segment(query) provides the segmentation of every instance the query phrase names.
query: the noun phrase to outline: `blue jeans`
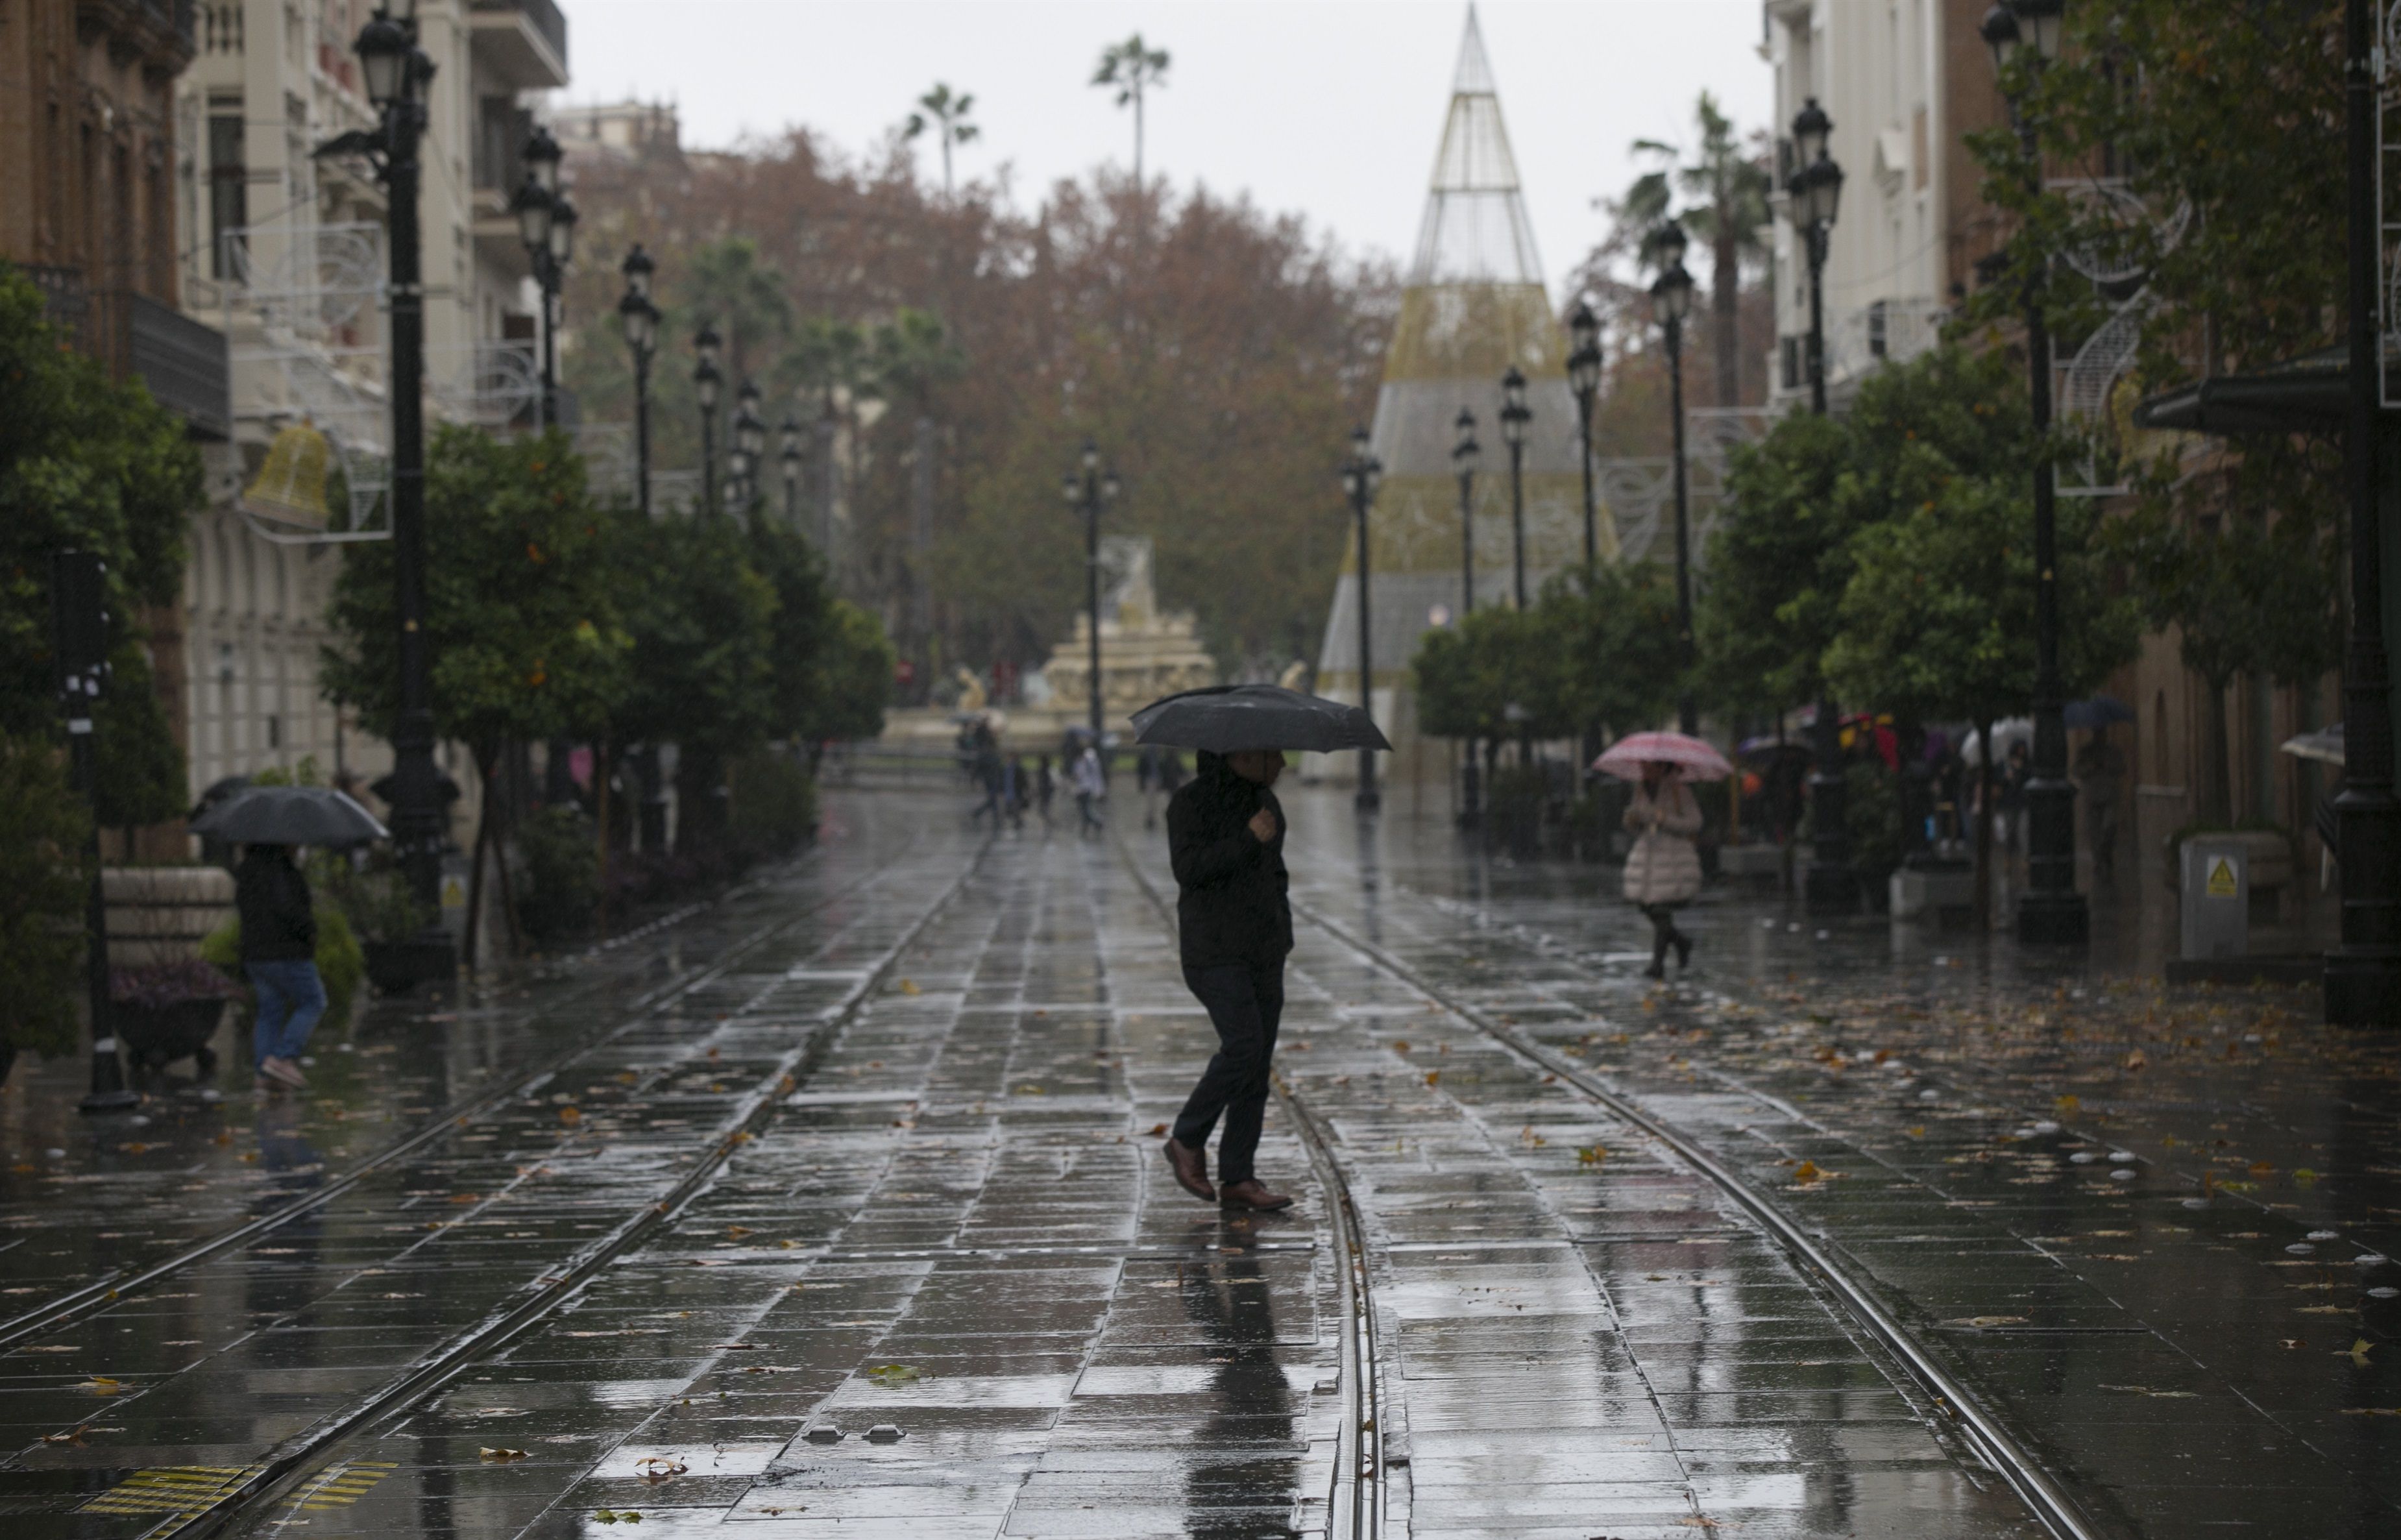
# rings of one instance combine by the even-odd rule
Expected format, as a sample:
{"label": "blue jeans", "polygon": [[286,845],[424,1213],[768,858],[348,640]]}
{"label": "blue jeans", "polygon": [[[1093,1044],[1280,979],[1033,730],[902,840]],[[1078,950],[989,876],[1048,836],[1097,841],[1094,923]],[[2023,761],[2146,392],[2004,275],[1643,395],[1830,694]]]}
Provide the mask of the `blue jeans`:
{"label": "blue jeans", "polygon": [[297,1059],[328,1002],[313,960],[253,961],[244,966],[255,990],[256,1003],[254,1037],[254,1065],[261,1065],[268,1058]]}

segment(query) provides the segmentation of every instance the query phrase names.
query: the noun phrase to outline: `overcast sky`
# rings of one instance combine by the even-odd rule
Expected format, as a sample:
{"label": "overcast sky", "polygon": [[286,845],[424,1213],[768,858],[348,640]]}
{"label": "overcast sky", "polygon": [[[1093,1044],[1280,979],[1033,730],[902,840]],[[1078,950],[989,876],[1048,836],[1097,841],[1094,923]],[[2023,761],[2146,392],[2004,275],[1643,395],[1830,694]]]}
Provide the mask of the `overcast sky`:
{"label": "overcast sky", "polygon": [[[1468,7],[1455,0],[561,0],[569,21],[570,103],[638,98],[677,104],[687,146],[720,147],[801,123],[858,152],[907,117],[916,97],[939,80],[973,95],[982,138],[959,151],[962,179],[1009,169],[1018,203],[1030,207],[1054,179],[1132,159],[1132,115],[1088,83],[1102,47],[1135,32],[1173,56],[1167,84],[1147,109],[1146,171],[1225,193],[1246,191],[1266,210],[1299,213],[1351,249],[1405,259],[1413,245]],[[1543,261],[1555,287],[1602,233],[1594,196],[1619,192],[1639,170],[1628,144],[1639,136],[1689,140],[1696,92],[1712,90],[1745,131],[1763,127],[1771,103],[1769,71],[1758,55],[1760,0],[1485,0],[1478,12]],[[926,175],[940,177],[931,141],[922,143]]]}

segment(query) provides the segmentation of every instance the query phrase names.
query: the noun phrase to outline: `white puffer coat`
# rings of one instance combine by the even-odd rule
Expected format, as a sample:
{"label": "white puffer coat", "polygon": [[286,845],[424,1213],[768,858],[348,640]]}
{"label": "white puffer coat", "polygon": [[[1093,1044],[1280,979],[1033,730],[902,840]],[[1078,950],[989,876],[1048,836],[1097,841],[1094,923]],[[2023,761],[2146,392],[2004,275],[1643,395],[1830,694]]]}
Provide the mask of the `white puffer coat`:
{"label": "white puffer coat", "polygon": [[1691,788],[1679,778],[1662,782],[1655,796],[1638,783],[1625,816],[1625,827],[1638,833],[1624,872],[1624,894],[1628,901],[1642,905],[1682,903],[1698,895],[1703,876],[1692,836],[1703,827],[1702,814]]}

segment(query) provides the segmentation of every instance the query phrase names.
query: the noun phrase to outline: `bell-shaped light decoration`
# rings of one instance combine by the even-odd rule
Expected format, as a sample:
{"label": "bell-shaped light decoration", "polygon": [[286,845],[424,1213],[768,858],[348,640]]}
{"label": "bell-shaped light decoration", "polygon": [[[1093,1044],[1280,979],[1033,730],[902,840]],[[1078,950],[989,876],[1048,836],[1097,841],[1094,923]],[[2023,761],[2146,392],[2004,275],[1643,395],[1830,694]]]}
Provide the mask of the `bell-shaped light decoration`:
{"label": "bell-shaped light decoration", "polygon": [[1980,24],[1979,33],[1992,53],[1996,72],[2005,72],[2024,41],[2016,12],[2005,0],[1989,7]]}
{"label": "bell-shaped light decoration", "polygon": [[2048,62],[2059,57],[2063,42],[2065,0],[2011,0],[2024,42],[2032,48],[2039,61]]}
{"label": "bell-shaped light decoration", "polygon": [[259,473],[243,493],[242,505],[249,513],[282,523],[322,529],[328,524],[326,488],[332,451],[329,440],[306,419],[281,429],[271,441]]}
{"label": "bell-shaped light decoration", "polygon": [[1805,167],[1827,154],[1832,121],[1813,95],[1806,99],[1804,107],[1796,116],[1790,127],[1799,165]]}

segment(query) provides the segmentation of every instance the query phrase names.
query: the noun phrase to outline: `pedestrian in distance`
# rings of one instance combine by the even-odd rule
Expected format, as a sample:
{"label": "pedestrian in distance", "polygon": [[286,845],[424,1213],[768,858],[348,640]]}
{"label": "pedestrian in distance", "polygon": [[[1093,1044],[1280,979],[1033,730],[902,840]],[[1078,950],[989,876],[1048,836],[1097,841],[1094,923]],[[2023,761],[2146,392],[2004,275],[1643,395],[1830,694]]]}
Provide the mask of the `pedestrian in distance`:
{"label": "pedestrian in distance", "polygon": [[970,824],[978,823],[987,812],[992,816],[994,828],[997,830],[1003,818],[1002,796],[1004,777],[1004,765],[995,742],[987,730],[981,730],[973,763],[975,777],[982,791],[981,801],[970,814]]}
{"label": "pedestrian in distance", "polygon": [[1646,976],[1653,980],[1665,979],[1665,957],[1671,945],[1676,951],[1679,969],[1689,967],[1693,940],[1676,926],[1674,912],[1698,895],[1703,876],[1693,836],[1702,829],[1703,817],[1696,798],[1675,764],[1653,761],[1645,763],[1624,816],[1625,828],[1638,834],[1624,871],[1624,894],[1653,924],[1653,947]]}
{"label": "pedestrian in distance", "polygon": [[1170,799],[1190,779],[1179,755],[1173,748],[1162,751],[1159,764],[1158,780],[1159,791]]}
{"label": "pedestrian in distance", "polygon": [[1097,749],[1088,744],[1077,756],[1071,770],[1079,818],[1079,832],[1087,833],[1103,831],[1105,827],[1098,812],[1098,805],[1105,794],[1105,786]]}
{"label": "pedestrian in distance", "polygon": [[1022,831],[1029,795],[1025,764],[1022,756],[1011,756],[1006,763],[1003,775],[1002,805],[1012,831]]}
{"label": "pedestrian in distance", "polygon": [[[1283,996],[1283,966],[1293,945],[1282,808],[1271,790],[1285,763],[1276,749],[1226,753],[1199,752],[1197,776],[1173,796],[1166,814],[1171,863],[1178,887],[1178,938],[1185,981],[1208,1013],[1220,1043],[1173,1126],[1163,1152],[1178,1184],[1197,1198],[1232,1207],[1269,1212],[1290,1206],[1292,1197],[1268,1189],[1255,1170]],[[1223,1117],[1216,1185],[1209,1180],[1205,1144]]]}
{"label": "pedestrian in distance", "polygon": [[2092,846],[2092,869],[2095,881],[2113,883],[2120,790],[2126,766],[2124,754],[2110,740],[2106,722],[2096,725],[2075,763],[2075,777],[2086,812]]}
{"label": "pedestrian in distance", "polygon": [[254,1060],[256,1090],[306,1089],[307,1079],[297,1061],[328,1001],[313,958],[317,937],[311,891],[287,846],[250,845],[234,872],[240,962],[254,989]]}
{"label": "pedestrian in distance", "polygon": [[1057,785],[1050,756],[1045,753],[1039,757],[1035,790],[1036,806],[1046,831],[1052,827],[1053,821],[1051,809]]}

